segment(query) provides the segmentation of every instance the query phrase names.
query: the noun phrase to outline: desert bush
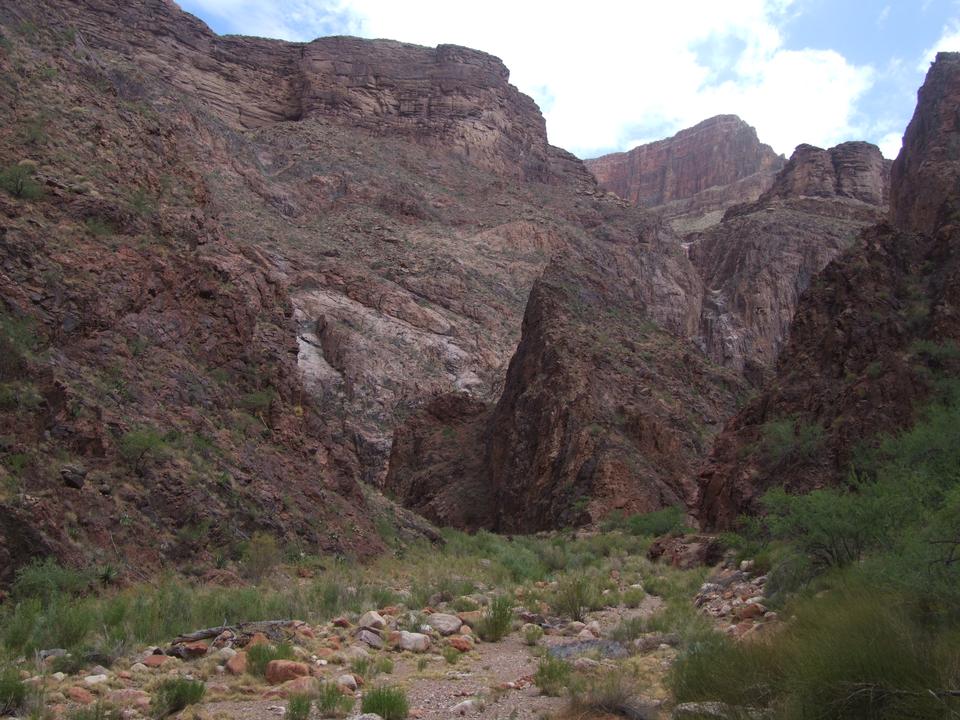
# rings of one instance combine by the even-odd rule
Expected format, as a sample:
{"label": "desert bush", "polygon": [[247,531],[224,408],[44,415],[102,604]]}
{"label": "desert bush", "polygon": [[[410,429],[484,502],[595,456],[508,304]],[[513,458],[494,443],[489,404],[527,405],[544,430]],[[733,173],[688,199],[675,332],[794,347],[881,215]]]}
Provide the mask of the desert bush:
{"label": "desert bush", "polygon": [[78,570],[61,566],[53,557],[40,560],[36,560],[20,569],[12,587],[12,596],[18,600],[34,598],[39,600],[45,605],[49,604],[53,599],[61,595],[76,596],[88,591],[94,581],[94,573],[89,570]]}
{"label": "desert bush", "polygon": [[659,536],[684,530],[685,511],[678,507],[670,507],[657,511],[633,516],[627,519],[626,527],[629,532],[634,535]]}
{"label": "desert bush", "polygon": [[647,619],[642,617],[623,618],[611,632],[610,637],[614,640],[623,643],[631,641],[639,637],[645,633],[650,632]]}
{"label": "desert bush", "polygon": [[506,595],[499,595],[493,599],[487,609],[483,614],[476,628],[477,635],[486,642],[496,642],[508,634],[512,630],[513,614],[513,607],[511,598]]}
{"label": "desert bush", "polygon": [[163,680],[154,692],[151,704],[151,711],[154,718],[165,718],[181,711],[190,705],[200,702],[206,692],[204,682],[180,678]]}
{"label": "desert bush", "polygon": [[34,179],[35,169],[32,165],[13,165],[0,170],[0,188],[17,198],[32,200],[39,199],[43,194],[43,187]]}
{"label": "desert bush", "polygon": [[861,718],[948,717],[960,710],[960,699],[944,693],[955,685],[960,652],[943,628],[931,627],[908,596],[879,593],[869,585],[853,585],[844,590],[833,590],[820,597],[800,599],[790,608],[796,619],[765,643],[737,643],[715,633],[684,649],[671,671],[670,683],[678,701],[717,700],[736,705],[777,708],[783,718]]}
{"label": "desert bush", "polygon": [[577,573],[564,577],[559,581],[551,602],[554,611],[560,615],[570,617],[576,620],[583,620],[586,613],[600,607],[600,596],[595,580],[583,573]]}
{"label": "desert bush", "polygon": [[401,689],[396,687],[382,686],[370,690],[364,693],[361,706],[362,713],[375,713],[385,720],[405,720],[409,712],[409,704],[405,692]]}
{"label": "desert bush", "polygon": [[145,427],[129,431],[122,435],[118,444],[118,449],[122,458],[129,463],[135,473],[141,474],[149,462],[161,458],[167,449],[167,442],[163,435],[152,428]]}
{"label": "desert bush", "polygon": [[257,531],[244,547],[242,555],[242,568],[245,576],[255,581],[259,582],[278,565],[281,559],[281,553],[275,538],[269,534]]}
{"label": "desert bush", "polygon": [[352,710],[354,703],[354,698],[343,694],[338,686],[334,683],[322,683],[318,689],[315,704],[321,714],[325,717],[333,715],[339,717],[345,717]]}
{"label": "desert bush", "polygon": [[576,716],[581,717],[587,714],[601,713],[629,717],[647,717],[642,714],[631,712],[639,694],[636,681],[622,671],[607,672],[591,677],[579,683],[573,683],[570,688],[570,705]]}
{"label": "desert bush", "polygon": [[785,462],[807,460],[817,452],[823,443],[823,428],[815,424],[807,424],[794,417],[767,421],[761,428],[761,449],[766,462],[772,467],[776,467]]}
{"label": "desert bush", "polygon": [[23,705],[25,701],[27,688],[21,680],[16,670],[12,668],[8,668],[4,669],[0,668],[0,714],[4,715],[13,714],[19,710]]}
{"label": "desert bush", "polygon": [[305,720],[309,717],[312,705],[312,699],[309,695],[303,694],[293,694],[288,698],[286,715],[284,717],[288,720]]}
{"label": "desert bush", "polygon": [[532,646],[536,646],[544,634],[543,628],[538,625],[530,625],[524,629],[523,635],[525,644]]}
{"label": "desert bush", "polygon": [[569,663],[548,653],[540,658],[537,671],[534,676],[534,682],[543,695],[560,696],[569,683],[572,671],[572,667]]}
{"label": "desert bush", "polygon": [[441,651],[441,655],[448,664],[453,665],[459,662],[461,653],[458,649],[449,645],[445,645]]}

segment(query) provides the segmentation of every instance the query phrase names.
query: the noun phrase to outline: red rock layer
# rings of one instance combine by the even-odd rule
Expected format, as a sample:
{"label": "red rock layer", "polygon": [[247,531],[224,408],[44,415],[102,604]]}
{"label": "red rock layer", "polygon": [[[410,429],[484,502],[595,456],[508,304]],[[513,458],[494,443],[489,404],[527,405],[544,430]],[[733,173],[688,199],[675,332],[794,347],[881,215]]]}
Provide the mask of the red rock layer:
{"label": "red rock layer", "polygon": [[713,188],[731,187],[729,192],[711,200],[710,209],[719,201],[725,206],[753,200],[768,187],[774,175],[783,165],[783,159],[768,146],[760,143],[755,130],[736,116],[722,115],[704,121],[669,138],[637,147],[627,152],[612,154],[585,161],[586,166],[595,176],[602,187],[641,207],[656,207],[692,198]]}

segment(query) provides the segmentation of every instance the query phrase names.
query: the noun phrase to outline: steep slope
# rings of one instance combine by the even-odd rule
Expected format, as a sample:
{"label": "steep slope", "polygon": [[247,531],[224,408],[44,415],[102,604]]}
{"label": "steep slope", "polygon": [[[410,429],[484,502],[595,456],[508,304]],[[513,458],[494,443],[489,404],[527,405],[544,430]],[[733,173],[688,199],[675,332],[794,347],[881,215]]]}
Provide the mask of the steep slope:
{"label": "steep slope", "polygon": [[755,130],[735,115],[724,115],[711,118],[670,138],[639,146],[627,152],[610,154],[584,162],[602,187],[640,207],[656,208],[659,214],[671,220],[676,230],[683,232],[702,228],[717,222],[725,209],[733,205],[756,200],[772,183],[775,175],[783,166],[784,160],[767,145],[760,143]]}
{"label": "steep slope", "polygon": [[465,387],[493,398],[517,338],[526,295],[554,247],[581,233],[582,222],[599,225],[593,180],[573,157],[548,145],[537,107],[509,85],[502,63],[477,51],[332,38],[305,45],[246,38],[220,38],[169,2],[47,2],[0,7],[0,99],[9,121],[0,132],[0,164],[4,182],[0,289],[5,349],[0,457],[0,582],[33,556],[52,554],[70,562],[111,564],[135,574],[187,556],[201,568],[233,553],[258,529],[304,551],[365,556],[385,547],[374,526],[383,518],[428,533],[412,516],[389,509],[358,482],[382,474],[394,423],[431,393]]}
{"label": "steep slope", "polygon": [[960,53],[940,53],[918,95],[918,106],[905,135],[904,147],[891,172],[891,223],[882,223],[865,232],[854,246],[821,273],[800,305],[773,381],[726,426],[700,478],[699,515],[705,526],[730,527],[739,513],[757,511],[756,501],[766,489],[778,485],[796,493],[844,481],[857,446],[910,424],[917,409],[934,390],[946,362],[955,355],[960,332],[955,309],[960,268],[960,231],[955,223],[960,163],[956,109],[960,83]]}
{"label": "steep slope", "polygon": [[801,145],[765,193],[755,202],[728,209],[721,223],[702,232],[687,235],[690,256],[705,284],[698,343],[713,361],[745,374],[753,384],[759,385],[775,361],[786,338],[799,299],[815,275],[852,243],[861,230],[881,220],[886,214],[890,167],[874,145],[852,141],[827,150]]}

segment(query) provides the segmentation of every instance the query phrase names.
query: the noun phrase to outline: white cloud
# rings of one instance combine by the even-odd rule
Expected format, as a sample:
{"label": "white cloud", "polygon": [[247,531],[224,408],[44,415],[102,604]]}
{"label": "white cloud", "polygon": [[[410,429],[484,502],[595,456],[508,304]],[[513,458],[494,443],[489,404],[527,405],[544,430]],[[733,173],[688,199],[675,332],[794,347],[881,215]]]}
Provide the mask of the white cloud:
{"label": "white cloud", "polygon": [[890,132],[883,136],[879,141],[878,145],[885,159],[895,159],[901,150],[902,144],[902,132]]}
{"label": "white cloud", "polygon": [[278,35],[290,39],[309,39],[332,17],[349,19],[351,31],[367,37],[386,37],[430,46],[452,42],[497,54],[511,70],[511,81],[538,101],[546,117],[550,141],[584,157],[613,149],[628,149],[639,138],[663,137],[717,113],[735,113],[756,127],[762,140],[788,155],[800,141],[826,146],[858,135],[853,118],[857,100],[872,85],[872,68],[853,65],[837,52],[820,50],[786,50],[779,28],[794,0],[700,0],[624,3],[617,0],[595,0],[589,5],[537,1],[493,0],[472,7],[446,0],[291,0],[274,4],[245,0],[190,0],[195,6],[239,22],[245,15],[260,28],[280,28]]}
{"label": "white cloud", "polygon": [[954,20],[944,27],[940,37],[934,45],[926,50],[922,60],[917,69],[925,74],[929,68],[929,64],[933,62],[937,53],[945,51],[960,51],[960,20]]}

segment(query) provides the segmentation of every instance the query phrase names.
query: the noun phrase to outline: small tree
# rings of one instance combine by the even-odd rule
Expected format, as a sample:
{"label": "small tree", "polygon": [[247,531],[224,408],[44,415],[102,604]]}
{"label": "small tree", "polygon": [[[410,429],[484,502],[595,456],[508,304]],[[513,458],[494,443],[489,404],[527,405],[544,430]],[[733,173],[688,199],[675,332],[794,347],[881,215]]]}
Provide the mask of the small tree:
{"label": "small tree", "polygon": [[131,466],[136,474],[140,475],[150,460],[156,459],[162,455],[166,445],[164,438],[161,434],[150,428],[143,428],[126,432],[121,438],[119,444],[119,451],[121,455]]}

